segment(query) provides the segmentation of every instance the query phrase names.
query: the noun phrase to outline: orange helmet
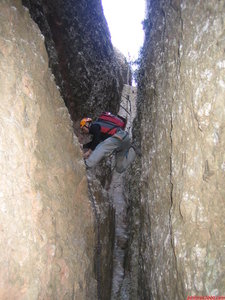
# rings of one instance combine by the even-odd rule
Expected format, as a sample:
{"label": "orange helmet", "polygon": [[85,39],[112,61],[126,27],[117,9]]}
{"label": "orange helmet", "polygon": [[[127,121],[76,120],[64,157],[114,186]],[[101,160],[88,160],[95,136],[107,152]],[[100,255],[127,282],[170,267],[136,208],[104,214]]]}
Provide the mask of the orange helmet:
{"label": "orange helmet", "polygon": [[92,119],[90,118],[83,118],[80,122],[80,128],[84,128],[82,127],[87,126],[86,123],[88,122],[92,122]]}

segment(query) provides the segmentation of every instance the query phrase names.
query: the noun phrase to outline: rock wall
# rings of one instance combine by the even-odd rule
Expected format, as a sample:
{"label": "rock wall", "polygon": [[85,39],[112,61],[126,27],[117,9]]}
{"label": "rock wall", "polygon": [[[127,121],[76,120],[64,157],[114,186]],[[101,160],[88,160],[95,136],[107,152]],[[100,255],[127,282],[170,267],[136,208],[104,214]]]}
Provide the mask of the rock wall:
{"label": "rock wall", "polygon": [[113,48],[107,24],[103,12],[102,5],[100,0],[71,0],[61,1],[57,0],[53,1],[41,0],[23,0],[23,4],[29,8],[32,17],[39,26],[43,34],[46,38],[46,45],[50,60],[50,65],[55,75],[57,83],[60,86],[64,100],[69,110],[72,120],[75,121],[88,114],[93,117],[98,115],[102,111],[107,110],[114,112],[118,111],[120,98],[124,82],[129,83],[131,78],[127,79],[127,73],[129,69],[128,64],[123,56],[123,60]]}
{"label": "rock wall", "polygon": [[[146,35],[139,74],[137,116],[134,122],[133,138],[141,153],[126,178],[115,177],[111,186],[113,162],[109,157],[88,174],[89,194],[79,143],[73,133],[72,124],[68,111],[59,93],[59,88],[75,123],[84,114],[95,116],[103,109],[114,111],[119,110],[119,100],[124,82],[130,82],[130,73],[122,56],[113,50],[100,1],[65,1],[23,0],[45,36],[48,54],[44,46],[44,38],[19,0],[2,0],[0,6],[0,130],[1,134],[0,245],[0,299],[107,299],[111,296],[134,299],[185,299],[189,295],[225,295],[224,228],[225,165],[224,100],[225,79],[224,43],[225,1],[147,0],[147,16],[144,22]],[[131,95],[134,91],[128,84],[124,89],[123,96]],[[130,106],[128,100],[122,110],[129,114]],[[55,78],[48,69],[48,55]],[[116,207],[123,197],[124,206]],[[115,257],[119,253],[118,260],[113,262],[113,250]],[[114,289],[111,294],[114,267]],[[124,195],[123,179],[128,195]]]}
{"label": "rock wall", "polygon": [[[38,25],[42,33],[45,37],[45,42],[50,61],[50,66],[55,76],[56,83],[58,84],[64,100],[72,118],[74,130],[81,143],[85,142],[83,138],[80,134],[79,123],[81,117],[86,116],[95,117],[101,112],[105,110],[116,112],[119,108],[119,103],[124,82],[125,83],[131,82],[131,75],[129,67],[125,57],[114,48],[111,43],[109,30],[104,16],[101,1],[97,0],[78,0],[55,1],[37,0],[22,0],[23,4],[28,8],[33,19]],[[97,298],[107,299],[111,292],[112,265],[113,261],[112,257],[114,240],[114,210],[109,200],[108,191],[110,185],[111,175],[111,162],[109,160],[96,167],[94,171],[88,173],[90,200],[93,206],[93,210],[95,218],[95,230],[96,238],[94,248],[94,258],[93,262],[97,283]]]}
{"label": "rock wall", "polygon": [[[128,211],[129,207],[128,194],[125,188],[125,180],[127,176],[129,168],[128,170],[121,174],[117,173],[116,170],[112,170],[112,177],[109,194],[113,207],[115,211],[115,230],[114,237],[113,260],[112,288],[111,296],[110,300],[123,299],[129,299],[130,295],[130,277],[128,273],[128,276],[125,267],[127,259],[128,244],[129,238],[129,224]],[[127,119],[126,129],[129,133],[132,138],[132,126],[133,120],[136,115],[136,111],[137,89],[129,85],[124,85],[120,106],[119,115]]]}
{"label": "rock wall", "polygon": [[0,292],[0,299],[97,299],[96,281],[93,266],[95,241],[93,212],[88,197],[86,175],[77,138],[73,134],[72,124],[68,112],[56,86],[52,75],[48,68],[48,58],[44,45],[44,39],[35,23],[31,20],[28,10],[24,9],[19,0],[1,0],[0,7],[0,95],[1,100],[0,111],[0,131],[1,135],[0,156],[1,175],[0,190]]}
{"label": "rock wall", "polygon": [[147,16],[144,23],[146,35],[145,43],[142,52],[142,60],[139,75],[138,115],[134,131],[142,151],[142,159],[137,161],[131,178],[130,197],[132,201],[131,223],[130,260],[127,268],[132,271],[132,299],[185,299],[189,295],[225,295],[224,229],[225,197],[225,158],[224,154],[225,138],[224,128],[225,122],[225,63],[224,59],[225,9],[225,2],[204,0],[192,1],[155,1],[147,0]]}
{"label": "rock wall", "polygon": [[93,169],[87,170],[87,174],[89,191],[90,200],[92,204],[95,217],[95,230],[96,236],[94,248],[95,250],[94,263],[94,267],[97,280],[97,287],[98,295],[97,299],[110,299],[110,296],[112,284],[113,260],[113,250],[115,230],[115,212],[110,200],[109,199],[109,190],[111,182],[111,159],[103,160],[103,161]]}

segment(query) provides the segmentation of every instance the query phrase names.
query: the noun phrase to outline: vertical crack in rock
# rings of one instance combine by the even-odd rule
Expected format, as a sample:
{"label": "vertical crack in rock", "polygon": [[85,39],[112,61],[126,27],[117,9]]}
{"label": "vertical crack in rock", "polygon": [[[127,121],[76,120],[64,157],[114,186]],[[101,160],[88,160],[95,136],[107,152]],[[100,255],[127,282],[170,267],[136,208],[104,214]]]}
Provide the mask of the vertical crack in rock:
{"label": "vertical crack in rock", "polygon": [[[125,194],[125,179],[126,173],[120,174],[114,171],[112,177],[109,194],[115,211],[115,238],[113,256],[113,268],[112,285],[111,300],[123,300],[129,299],[130,295],[130,280],[126,273],[126,262],[128,251],[129,230],[128,211],[128,200]],[[124,85],[121,100],[119,114],[127,119],[126,129],[129,133],[132,139],[132,126],[133,120],[136,114],[136,101],[137,93],[136,88],[128,85]]]}
{"label": "vertical crack in rock", "polygon": [[95,217],[95,230],[97,238],[96,237],[95,256],[96,254],[95,260],[95,264],[97,283],[97,299],[99,300],[103,299],[101,297],[101,286],[102,288],[101,273],[100,267],[101,263],[101,245],[100,226],[100,215],[99,211],[97,207],[97,203],[93,193],[93,188],[91,184],[91,180],[90,175],[87,174],[88,187],[89,195],[94,213]]}
{"label": "vertical crack in rock", "polygon": [[[173,208],[174,203],[173,196],[174,191],[173,186],[173,157],[174,153],[173,142],[173,117],[176,112],[175,113],[174,104],[174,96],[172,96],[172,100],[170,118],[171,122],[170,127],[170,143],[171,147],[170,166],[170,175],[171,193],[170,198],[171,196],[171,206],[169,212],[169,223],[171,239],[171,246],[174,256],[175,272],[176,274],[175,276],[176,280],[179,276],[178,274],[177,259],[175,249],[174,241],[172,220]],[[181,52],[182,38],[183,22],[182,17],[182,13],[181,9],[177,6],[177,7],[172,6],[176,12],[178,12],[180,22],[180,26],[178,22],[178,30],[179,34],[177,42],[177,47],[176,68],[176,78],[177,82],[175,88],[177,93],[178,86],[180,81],[181,59],[181,55],[180,50]],[[180,290],[183,290],[183,287],[181,287]]]}
{"label": "vertical crack in rock", "polygon": [[112,287],[111,300],[122,299],[128,299],[125,297],[121,299],[121,294],[122,286],[125,275],[125,271],[124,267],[125,263],[125,252],[127,247],[128,237],[128,230],[127,225],[128,227],[127,214],[127,207],[126,202],[124,196],[124,174],[119,174],[115,172],[113,175],[110,190],[111,197],[113,202],[113,206],[115,210],[115,239],[113,257],[113,268]]}
{"label": "vertical crack in rock", "polygon": [[111,291],[112,280],[112,274],[113,250],[115,231],[115,215],[114,210],[110,202],[109,195],[109,187],[111,180],[111,159],[109,158],[101,162],[101,164],[93,169],[87,170],[88,185],[89,189],[90,196],[90,200],[92,203],[93,210],[95,217],[95,233],[96,237],[95,254],[95,259],[94,263],[95,267],[95,273],[97,281],[97,285],[98,299],[100,300],[104,299],[108,299]]}

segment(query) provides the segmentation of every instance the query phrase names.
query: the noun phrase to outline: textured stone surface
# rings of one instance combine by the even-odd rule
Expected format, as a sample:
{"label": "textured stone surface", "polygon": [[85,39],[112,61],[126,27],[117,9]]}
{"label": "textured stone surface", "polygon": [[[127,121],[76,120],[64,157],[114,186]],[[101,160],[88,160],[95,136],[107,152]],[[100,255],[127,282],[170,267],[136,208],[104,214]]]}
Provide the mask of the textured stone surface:
{"label": "textured stone surface", "polygon": [[[115,245],[118,239],[120,244],[126,243],[127,238],[127,233],[125,232],[124,237],[118,237],[118,232],[123,231],[124,222],[126,222],[126,203],[124,203],[123,176],[121,176],[116,172],[114,170],[115,163],[112,155],[106,159],[104,159],[94,169],[88,170],[88,175],[90,196],[94,209],[96,222],[95,227],[96,233],[98,237],[95,246],[95,268],[98,280],[98,292],[100,299],[110,299],[112,284],[115,286],[115,280],[116,282],[116,290],[113,286],[112,299],[118,291],[117,288],[119,289],[119,295],[123,280],[123,264],[125,255],[115,254]],[[128,85],[124,85],[119,114],[127,118],[128,118],[127,128],[131,133],[131,120],[135,115],[136,88]],[[122,220],[118,222],[118,216],[121,212],[117,210],[118,206],[120,207],[120,201],[122,202],[124,209],[120,208],[123,212]],[[76,130],[79,140],[83,145],[85,137],[80,134],[78,129]],[[121,262],[121,267],[118,272],[117,267]],[[122,274],[116,275],[122,272]]]}
{"label": "textured stone surface", "polygon": [[225,85],[224,81],[225,69],[224,59],[225,9],[225,1],[200,1],[147,1],[148,13],[145,23],[146,37],[139,79],[139,104],[135,132],[141,136],[142,160],[137,165],[132,178],[136,177],[141,167],[141,177],[132,184],[131,193],[133,209],[131,214],[132,224],[130,247],[130,254],[132,258],[128,267],[132,269],[132,299],[186,299],[187,295],[225,295],[225,268],[224,253],[225,235],[224,212],[225,186],[224,155],[225,137],[224,133],[225,117]]}
{"label": "textured stone surface", "polygon": [[[81,116],[88,116],[95,117],[103,110],[109,110],[115,113],[119,106],[119,102],[124,82],[131,82],[131,75],[125,57],[112,47],[109,31],[103,14],[101,1],[97,0],[84,0],[80,1],[72,0],[63,1],[23,0],[23,4],[28,7],[31,15],[40,28],[45,37],[45,41],[50,60],[50,65],[56,77],[56,81],[59,85],[64,99],[74,122],[74,128],[80,142],[83,143],[83,137],[80,136],[79,123]],[[110,203],[108,193],[111,177],[111,164],[109,159],[108,162],[104,162],[94,170],[88,174],[90,191],[90,197],[95,215],[95,224],[94,228],[97,237],[94,246],[95,254],[93,263],[95,268],[95,272],[98,283],[98,298],[107,299],[111,292],[112,265],[113,261],[112,255],[114,240],[114,210]],[[60,82],[60,78],[64,79]]]}
{"label": "textured stone surface", "polygon": [[96,277],[97,278],[98,298],[96,299],[110,299],[111,288],[112,284],[113,255],[113,251],[115,226],[114,214],[115,212],[109,198],[109,191],[111,180],[111,159],[103,160],[103,161],[93,169],[87,171],[89,190],[89,194],[95,216],[95,232],[96,232],[94,264]]}
{"label": "textured stone surface", "polygon": [[[127,198],[128,194],[125,189],[125,179],[128,173],[129,168],[127,171],[121,174],[117,173],[114,169],[112,176],[109,193],[110,199],[112,203],[115,210],[115,232],[113,258],[113,270],[112,285],[111,300],[121,299],[125,300],[130,298],[130,275],[125,266],[127,261],[128,245],[130,232],[129,227],[128,216],[129,202]],[[137,89],[129,85],[124,85],[120,105],[119,115],[127,119],[126,129],[129,133],[132,138],[132,126],[133,120],[136,114]]]}
{"label": "textured stone surface", "polygon": [[92,116],[97,116],[101,111],[108,110],[114,112],[118,111],[120,98],[124,83],[130,82],[130,77],[127,76],[128,64],[123,56],[113,49],[108,28],[103,12],[102,5],[100,0],[67,0],[63,1],[57,0],[53,1],[39,0],[23,0],[23,2],[30,10],[31,16],[39,26],[43,34],[46,38],[47,49],[50,57],[50,62],[57,80],[60,85],[63,97],[71,115],[72,120],[76,121],[82,116],[88,114]]}
{"label": "textured stone surface", "polygon": [[[130,195],[124,198],[130,202],[120,207],[122,212],[127,211],[131,223],[127,227],[127,215],[117,213],[116,243],[125,251],[114,264],[115,273],[123,276],[114,277],[115,289],[112,295],[122,299],[186,299],[187,295],[225,295],[225,277],[224,247],[225,241],[224,219],[225,179],[224,135],[225,105],[224,18],[225,1],[200,0],[196,1],[153,1],[147,0],[148,13],[145,22],[146,38],[139,77],[138,108],[133,134],[136,144],[141,147],[142,157],[137,159],[126,179],[126,188]],[[0,195],[0,299],[108,299],[111,292],[113,268],[113,256],[115,216],[111,201],[121,200],[123,189],[120,179],[116,178],[109,194],[113,164],[110,159],[105,160],[89,174],[90,191],[94,201],[88,201],[85,172],[78,143],[73,133],[69,114],[60,96],[48,67],[48,60],[43,37],[19,1],[2,0],[0,6],[0,130],[1,134],[0,157],[1,170]],[[56,80],[62,83],[64,96],[75,122],[81,114],[91,113],[95,117],[101,109],[116,110],[119,106],[119,97],[122,87],[122,78],[130,79],[125,67],[118,68],[117,60],[124,63],[123,58],[112,49],[107,28],[99,1],[27,1],[31,13],[45,34],[54,72],[59,72]],[[119,236],[124,226],[129,229],[130,241],[124,233]],[[124,87],[124,96],[128,95],[129,86]],[[124,107],[129,112],[128,101]],[[117,264],[120,268],[119,273],[115,269]],[[126,268],[121,268],[121,261]]]}
{"label": "textured stone surface", "polygon": [[1,175],[0,188],[0,299],[96,299],[96,282],[93,268],[94,230],[93,214],[88,197],[85,171],[78,142],[73,133],[70,117],[55,85],[54,79],[48,68],[48,59],[44,44],[44,40],[37,26],[30,18],[28,11],[24,9],[19,1],[2,0],[0,4],[0,120],[0,131],[1,135],[0,156]]}

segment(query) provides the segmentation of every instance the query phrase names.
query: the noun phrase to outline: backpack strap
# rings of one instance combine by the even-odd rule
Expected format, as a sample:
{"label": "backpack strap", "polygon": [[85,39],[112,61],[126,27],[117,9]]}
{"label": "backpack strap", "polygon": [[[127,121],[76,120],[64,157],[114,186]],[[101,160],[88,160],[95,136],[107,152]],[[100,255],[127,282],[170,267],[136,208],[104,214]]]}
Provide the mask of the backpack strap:
{"label": "backpack strap", "polygon": [[116,125],[111,128],[108,128],[110,129],[106,132],[104,133],[109,134],[110,131],[116,128],[120,128],[120,127]]}
{"label": "backpack strap", "polygon": [[115,132],[113,133],[109,133],[112,131],[116,129],[116,128],[120,128],[119,126],[106,121],[98,120],[96,121],[92,124],[97,124],[101,127],[101,131],[103,134],[107,134],[111,135],[115,134]]}

